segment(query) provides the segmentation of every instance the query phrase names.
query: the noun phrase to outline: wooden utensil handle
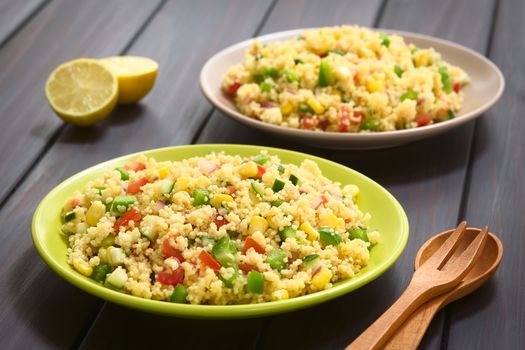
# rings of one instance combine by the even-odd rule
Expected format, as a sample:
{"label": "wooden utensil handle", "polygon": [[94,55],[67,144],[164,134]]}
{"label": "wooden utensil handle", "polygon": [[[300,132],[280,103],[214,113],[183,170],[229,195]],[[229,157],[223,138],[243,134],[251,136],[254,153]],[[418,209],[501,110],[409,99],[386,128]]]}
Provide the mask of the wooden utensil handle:
{"label": "wooden utensil handle", "polygon": [[415,284],[411,282],[407,288],[395,303],[346,348],[346,350],[380,349],[385,345],[388,340],[405,320],[412,313],[429,298],[429,290]]}
{"label": "wooden utensil handle", "polygon": [[446,299],[447,295],[439,296],[425,303],[420,307],[402,324],[388,341],[384,347],[384,350],[404,350],[417,349],[426,331],[435,315],[439,310]]}

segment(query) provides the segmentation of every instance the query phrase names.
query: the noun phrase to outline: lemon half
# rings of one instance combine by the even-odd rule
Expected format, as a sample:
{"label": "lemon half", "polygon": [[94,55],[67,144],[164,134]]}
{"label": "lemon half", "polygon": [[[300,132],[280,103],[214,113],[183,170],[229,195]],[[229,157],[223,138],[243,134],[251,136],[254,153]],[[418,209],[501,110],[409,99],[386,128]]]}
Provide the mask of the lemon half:
{"label": "lemon half", "polygon": [[114,56],[100,59],[113,73],[118,78],[119,86],[119,93],[118,102],[124,104],[136,103],[145,96],[152,88],[155,82],[159,65],[153,60],[145,57],[133,56]]}
{"label": "lemon half", "polygon": [[48,78],[45,89],[46,96],[52,108],[64,121],[81,126],[86,126],[91,125],[107,117],[116,105],[118,97],[118,81],[116,76],[102,63],[94,59],[81,58],[64,63],[55,69]]}

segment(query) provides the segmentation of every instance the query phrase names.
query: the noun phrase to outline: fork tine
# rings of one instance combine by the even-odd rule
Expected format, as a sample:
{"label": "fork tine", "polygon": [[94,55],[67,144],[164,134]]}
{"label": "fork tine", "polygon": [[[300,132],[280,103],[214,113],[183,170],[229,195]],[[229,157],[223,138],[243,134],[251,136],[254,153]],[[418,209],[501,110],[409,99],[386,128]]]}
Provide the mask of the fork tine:
{"label": "fork tine", "polygon": [[467,221],[462,221],[457,227],[453,233],[447,239],[441,246],[421,267],[426,266],[430,268],[441,269],[448,259],[453,253],[458,244],[460,236],[465,232]]}
{"label": "fork tine", "polygon": [[486,225],[482,230],[457,259],[458,262],[454,264],[455,268],[447,271],[452,277],[455,273],[457,279],[463,278],[470,270],[479,257],[482,253],[486,242],[488,237],[488,228]]}

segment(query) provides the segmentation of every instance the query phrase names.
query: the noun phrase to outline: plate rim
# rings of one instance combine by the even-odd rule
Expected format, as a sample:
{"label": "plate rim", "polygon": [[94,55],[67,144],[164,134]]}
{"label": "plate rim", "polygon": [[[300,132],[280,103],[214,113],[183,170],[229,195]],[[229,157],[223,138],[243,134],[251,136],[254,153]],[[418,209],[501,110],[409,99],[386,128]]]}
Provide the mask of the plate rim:
{"label": "plate rim", "polygon": [[[369,283],[383,274],[395,263],[405,249],[409,236],[409,223],[407,215],[400,203],[389,191],[372,179],[353,169],[333,161],[312,155],[280,148],[252,145],[228,144],[199,144],[197,145],[186,145],[172,146],[150,149],[121,156],[99,163],[74,174],[53,188],[40,202],[34,212],[31,225],[33,243],[45,263],[61,277],[69,283],[90,294],[116,304],[151,313],[174,317],[204,319],[227,319],[254,318],[277,314],[286,313],[305,308],[314,306],[351,292]],[[270,152],[275,151],[287,153],[293,156],[301,156],[333,166],[350,172],[377,187],[392,203],[399,218],[400,228],[398,244],[392,249],[392,253],[368,274],[360,278],[355,277],[342,282],[329,289],[285,300],[253,304],[229,305],[202,305],[178,304],[146,299],[115,291],[98,284],[70,268],[66,268],[45,249],[42,236],[50,232],[41,232],[39,225],[45,212],[45,206],[56,194],[61,192],[64,188],[87,175],[111,165],[137,156],[155,152],[175,151],[179,149],[219,149],[231,154],[237,146],[254,151],[264,149]]]}
{"label": "plate rim", "polygon": [[292,135],[298,138],[302,137],[321,140],[329,138],[334,142],[340,141],[353,142],[379,142],[388,139],[393,141],[404,142],[406,138],[416,138],[426,133],[436,134],[459,126],[480,116],[495,105],[501,97],[505,89],[506,81],[500,69],[489,59],[472,49],[449,40],[423,34],[406,31],[382,28],[375,28],[359,26],[373,31],[400,35],[405,39],[409,37],[439,43],[467,53],[489,66],[498,78],[499,85],[497,90],[490,100],[474,110],[450,120],[418,128],[370,133],[342,133],[330,131],[313,131],[285,127],[263,122],[240,113],[237,109],[231,109],[220,102],[206,78],[215,61],[223,56],[246,46],[247,48],[256,38],[262,42],[279,40],[299,34],[305,30],[315,30],[323,27],[316,27],[297,29],[275,32],[247,39],[229,46],[221,50],[208,59],[201,70],[199,78],[199,86],[206,99],[214,106],[231,118],[246,125],[272,133],[283,135]]}

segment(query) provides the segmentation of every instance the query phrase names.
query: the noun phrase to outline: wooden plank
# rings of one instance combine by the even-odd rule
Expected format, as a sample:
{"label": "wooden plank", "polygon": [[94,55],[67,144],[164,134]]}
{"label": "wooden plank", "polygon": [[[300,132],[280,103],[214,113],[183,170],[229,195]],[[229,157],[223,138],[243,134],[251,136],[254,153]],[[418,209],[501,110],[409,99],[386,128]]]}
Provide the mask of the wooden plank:
{"label": "wooden plank", "polygon": [[[210,109],[198,89],[198,76],[201,66],[210,55],[225,46],[253,35],[271,1],[248,1],[237,0],[214,2],[182,0],[167,3],[157,14],[129,50],[130,54],[150,56],[159,62],[161,68],[156,86],[143,104],[118,109],[110,119],[92,128],[82,129],[68,126],[2,209],[0,217],[5,235],[0,251],[6,262],[0,268],[0,272],[13,277],[0,284],[2,315],[0,319],[0,336],[8,337],[8,332],[17,335],[10,340],[13,347],[36,348],[39,342],[57,341],[56,348],[76,345],[92,320],[92,311],[97,311],[101,301],[67,285],[47,268],[31,247],[30,239],[27,233],[33,211],[40,199],[57,184],[74,173],[93,164],[127,153],[177,143],[189,143]],[[119,342],[123,333],[134,335],[133,340],[144,344],[157,334],[157,317],[130,310],[123,312],[118,307],[108,304],[98,318],[87,339],[87,344]],[[178,332],[181,344],[192,339],[183,337],[187,334],[199,335],[187,322],[164,320]],[[202,339],[210,344],[228,330],[227,325],[213,328],[210,322],[207,334],[216,336]],[[49,312],[44,321],[40,310],[50,310],[34,306],[41,299],[59,309],[54,313]],[[58,324],[62,329],[63,335],[53,334],[57,339],[46,340],[47,333],[40,331],[39,327],[51,330]],[[60,316],[69,321],[68,314],[76,317],[67,326],[63,325]],[[259,328],[238,325],[252,335]],[[44,291],[35,282],[50,280]],[[23,293],[16,295],[14,286],[23,286]],[[248,334],[244,337],[234,337],[233,341],[247,341]],[[100,46],[107,51],[112,50],[101,39]],[[20,274],[24,271],[20,265],[28,270],[29,275]],[[117,325],[123,326],[120,332],[115,332]],[[70,305],[69,300],[76,301],[79,305]],[[122,8],[123,16],[130,15]],[[173,338],[158,338],[167,341]],[[103,327],[109,323],[114,327]],[[28,306],[19,310],[24,303]],[[23,254],[24,260],[17,259]],[[65,306],[60,306],[64,298]]]}
{"label": "wooden plank", "polygon": [[0,47],[23,23],[25,21],[40,7],[44,5],[45,0],[29,0],[25,1],[11,0],[5,0],[0,3]]}
{"label": "wooden plank", "polygon": [[[11,165],[2,168],[3,183],[2,192],[20,174],[24,164],[30,164],[33,158],[59,123],[49,110],[42,98],[43,84],[51,68],[63,60],[82,55],[107,55],[120,52],[127,45],[160,2],[152,2],[142,7],[141,11],[136,10],[141,0],[131,1],[97,1],[85,2],[55,1],[45,8],[0,51],[0,61],[3,68],[0,74],[1,96],[0,117],[4,126],[2,135],[3,163]],[[0,267],[0,272],[4,277],[0,285],[0,336],[3,348],[67,348],[75,346],[78,337],[88,327],[102,304],[100,300],[74,288],[54,274],[40,259],[33,247],[29,233],[32,213],[37,203],[52,187],[42,184],[57,183],[58,166],[40,173],[39,180],[24,187],[25,193],[16,200],[3,207],[0,216],[3,243],[0,248],[3,263]]]}
{"label": "wooden plank", "polygon": [[61,63],[67,60],[79,57],[96,57],[119,54],[126,46],[160,1],[143,2],[139,0],[127,1],[118,0],[106,1],[85,1],[77,2],[58,0],[50,3],[11,40],[0,50],[0,91],[0,122],[3,126],[3,135],[0,141],[0,147],[3,151],[2,160],[10,167],[2,167],[0,174],[0,202],[1,204],[20,178],[39,156],[62,123],[54,114],[48,106],[43,93],[45,82],[50,72]]}
{"label": "wooden plank", "polygon": [[[292,334],[285,343],[296,347],[315,348],[337,348],[346,345],[359,334],[389,306],[407,285],[416,251],[429,235],[454,226],[458,217],[473,127],[472,123],[439,137],[392,149],[361,152],[352,151],[336,152],[313,149],[276,139],[239,125],[226,118],[219,112],[215,112],[197,142],[202,143],[227,142],[264,144],[301,150],[323,156],[351,167],[371,177],[386,187],[398,198],[408,214],[411,227],[411,237],[406,250],[398,262],[383,276],[369,285],[345,297],[308,310],[273,318],[266,324],[260,343],[263,348],[277,347],[283,344],[279,329],[287,329],[287,334]],[[484,53],[488,41],[493,0],[460,2],[452,1],[439,2],[429,1],[410,2],[404,1],[389,1],[378,25],[380,27],[418,32],[446,38],[475,49]],[[440,349],[443,319],[442,313],[431,327],[421,348]],[[326,16],[335,12],[318,10],[315,19],[329,25],[333,23]],[[314,26],[305,20],[292,26],[297,27]],[[275,30],[280,30],[284,25],[275,24]],[[275,31],[266,25],[262,31]],[[267,23],[273,23],[273,14]],[[318,321],[322,313],[323,323]],[[370,16],[368,25],[372,25]]]}
{"label": "wooden plank", "polygon": [[525,247],[523,211],[525,207],[525,186],[523,180],[525,169],[525,122],[523,115],[525,104],[523,97],[525,73],[522,63],[525,59],[525,47],[516,34],[525,32],[523,19],[525,12],[525,5],[524,1],[501,0],[499,4],[489,58],[501,69],[506,80],[506,90],[499,103],[476,123],[469,188],[466,196],[465,216],[475,226],[487,226],[501,238],[504,249],[503,262],[492,281],[470,296],[450,306],[448,349],[525,349],[525,293],[525,258],[524,251]]}

